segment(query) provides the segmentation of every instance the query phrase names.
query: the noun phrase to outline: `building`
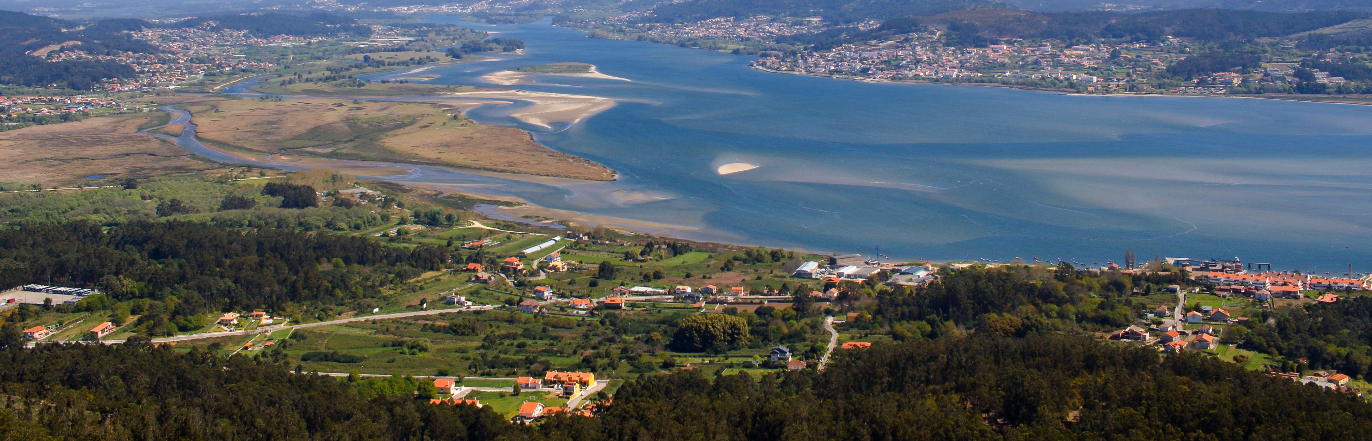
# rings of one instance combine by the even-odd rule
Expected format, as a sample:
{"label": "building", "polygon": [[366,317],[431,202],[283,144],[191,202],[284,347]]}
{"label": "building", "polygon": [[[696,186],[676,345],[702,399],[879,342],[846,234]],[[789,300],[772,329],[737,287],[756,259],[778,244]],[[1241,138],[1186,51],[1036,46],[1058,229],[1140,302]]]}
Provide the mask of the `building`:
{"label": "building", "polygon": [[1171,353],[1178,353],[1185,349],[1187,345],[1184,341],[1172,341],[1164,344],[1164,352]]}
{"label": "building", "polygon": [[261,311],[255,311],[251,313],[251,317],[256,321],[260,321],[266,318],[266,316],[265,312]]}
{"label": "building", "polygon": [[713,285],[707,285],[701,288],[699,292],[704,295],[714,295],[718,293],[717,287]]}
{"label": "building", "polygon": [[693,289],[689,286],[676,286],[673,291],[674,295],[683,295],[692,293]]}
{"label": "building", "polygon": [[624,299],[617,297],[608,297],[603,303],[605,309],[624,309]]}
{"label": "building", "polygon": [[541,300],[549,300],[554,297],[553,289],[548,286],[538,286],[534,288],[534,296]]}
{"label": "building", "polygon": [[527,422],[543,416],[546,407],[541,403],[537,402],[525,402],[521,404],[518,416],[516,418]]}
{"label": "building", "polygon": [[846,342],[840,347],[843,349],[854,349],[871,348],[871,343],[869,342]]}
{"label": "building", "polygon": [[1166,305],[1161,305],[1155,310],[1154,315],[1156,317],[1171,317],[1171,309]]}
{"label": "building", "polygon": [[808,261],[799,266],[793,274],[794,277],[811,279],[809,278],[815,278],[819,266],[818,262]]}
{"label": "building", "polygon": [[1160,337],[1160,343],[1169,343],[1179,341],[1182,335],[1175,329],[1164,332]]}
{"label": "building", "polygon": [[25,338],[33,340],[39,340],[44,338],[48,336],[51,332],[44,326],[36,326],[24,330],[23,334]]}
{"label": "building", "polygon": [[570,302],[571,306],[576,309],[590,309],[592,306],[592,302],[588,299],[573,298]]}
{"label": "building", "polygon": [[546,373],[543,382],[546,384],[563,384],[569,382],[574,382],[579,384],[583,388],[592,386],[596,381],[593,373],[585,372],[565,372],[551,371]]}
{"label": "building", "polygon": [[458,388],[459,388],[456,380],[451,378],[437,378],[432,382],[440,394],[451,395],[456,394]]}
{"label": "building", "polygon": [[1348,375],[1342,374],[1335,374],[1328,377],[1328,381],[1339,386],[1347,386],[1351,379]]}
{"label": "building", "polygon": [[502,264],[501,271],[510,274],[522,274],[525,272],[525,268],[518,257],[510,257],[503,260]]}
{"label": "building", "polygon": [[769,353],[769,360],[773,363],[784,362],[788,362],[792,360],[792,351],[788,348],[784,346],[774,346]]}
{"label": "building", "polygon": [[1192,341],[1192,345],[1195,349],[1204,350],[1214,349],[1217,345],[1217,340],[1213,335],[1207,334],[1198,334]]}
{"label": "building", "polygon": [[464,296],[453,294],[445,297],[445,303],[449,305],[461,306],[462,307],[467,307],[472,305],[472,302],[468,301]]}
{"label": "building", "polygon": [[435,405],[443,404],[450,405],[469,405],[481,408],[485,406],[478,400],[468,400],[462,399],[451,398],[447,399],[431,399],[428,403]]}
{"label": "building", "polygon": [[107,335],[115,331],[116,327],[110,322],[104,322],[94,327],[89,331],[92,337],[96,339],[102,338]]}
{"label": "building", "polygon": [[527,299],[520,302],[518,306],[522,312],[529,313],[538,313],[541,309],[541,304],[536,300],[531,299]]}
{"label": "building", "polygon": [[736,286],[731,288],[729,293],[733,296],[742,296],[746,295],[745,289],[740,286]]}
{"label": "building", "polygon": [[463,271],[468,272],[480,272],[484,271],[484,265],[477,263],[469,263],[464,267]]}
{"label": "building", "polygon": [[1316,302],[1321,303],[1325,303],[1327,304],[1334,303],[1340,300],[1339,296],[1334,294],[1326,294],[1319,296],[1316,300]]}
{"label": "building", "polygon": [[1218,321],[1227,322],[1230,318],[1229,313],[1225,310],[1221,308],[1216,308],[1211,314],[1210,319],[1214,321]]}
{"label": "building", "polygon": [[555,252],[548,255],[541,259],[541,261],[549,265],[560,262],[562,261],[561,257],[560,252]]}
{"label": "building", "polygon": [[794,360],[796,361],[790,361],[786,363],[786,370],[804,370],[807,365],[805,361]]}
{"label": "building", "polygon": [[561,387],[562,397],[569,399],[575,397],[580,394],[582,389],[580,384],[576,382],[567,382],[563,383]]}
{"label": "building", "polygon": [[1204,317],[1200,312],[1191,311],[1186,314],[1186,323],[1191,324],[1198,324],[1202,323]]}
{"label": "building", "polygon": [[531,377],[519,377],[517,381],[518,386],[523,390],[538,389],[542,388],[543,380]]}
{"label": "building", "polygon": [[1203,325],[1199,327],[1195,332],[1201,334],[1209,334],[1214,335],[1214,328],[1208,325]]}
{"label": "building", "polygon": [[216,323],[220,325],[227,326],[235,326],[240,315],[236,313],[231,312],[224,314],[218,319]]}
{"label": "building", "polygon": [[1144,341],[1149,340],[1149,335],[1147,331],[1137,326],[1130,326],[1121,332],[1121,340]]}

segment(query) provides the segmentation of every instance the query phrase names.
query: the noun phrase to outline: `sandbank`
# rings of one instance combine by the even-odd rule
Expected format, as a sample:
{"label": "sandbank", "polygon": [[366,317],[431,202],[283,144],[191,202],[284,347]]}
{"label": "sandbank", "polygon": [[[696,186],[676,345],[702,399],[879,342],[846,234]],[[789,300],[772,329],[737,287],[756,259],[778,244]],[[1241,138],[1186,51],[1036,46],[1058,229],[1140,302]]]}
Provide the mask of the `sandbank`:
{"label": "sandbank", "polygon": [[730,163],[718,167],[717,172],[720,175],[727,175],[755,169],[760,166],[747,163]]}
{"label": "sandbank", "polygon": [[615,106],[615,101],[611,99],[591,96],[515,90],[498,90],[496,91],[482,91],[445,93],[444,96],[477,98],[487,98],[524,101],[532,103],[530,107],[511,112],[510,116],[529,124],[551,129],[549,123],[566,122],[573,124]]}
{"label": "sandbank", "polygon": [[599,72],[595,65],[589,65],[589,72],[579,73],[535,72],[521,72],[508,70],[496,72],[482,76],[481,80],[494,84],[510,86],[508,85],[532,84],[529,78],[536,75],[550,75],[571,77],[590,78],[620,81],[631,82],[629,79],[609,75]]}

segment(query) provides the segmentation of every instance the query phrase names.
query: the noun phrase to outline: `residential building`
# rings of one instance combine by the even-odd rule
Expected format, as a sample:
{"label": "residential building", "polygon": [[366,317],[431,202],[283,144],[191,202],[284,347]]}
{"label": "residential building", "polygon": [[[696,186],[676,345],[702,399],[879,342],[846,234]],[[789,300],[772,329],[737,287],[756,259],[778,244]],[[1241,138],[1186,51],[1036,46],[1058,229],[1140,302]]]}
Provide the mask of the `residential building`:
{"label": "residential building", "polygon": [[1335,374],[1328,377],[1328,381],[1339,386],[1347,386],[1351,379],[1348,375],[1342,374]]}
{"label": "residential building", "polygon": [[543,381],[547,384],[560,384],[568,382],[574,382],[580,384],[583,388],[592,386],[596,381],[593,373],[585,372],[565,372],[551,371],[546,373]]}
{"label": "residential building", "polygon": [[478,400],[468,400],[462,399],[451,398],[447,399],[431,399],[429,403],[436,405],[442,404],[451,405],[469,405],[481,408],[485,406]]}
{"label": "residential building", "polygon": [[519,377],[517,381],[518,386],[523,390],[541,389],[543,385],[543,380],[531,377]]}
{"label": "residential building", "polygon": [[469,272],[480,272],[484,271],[484,265],[477,263],[468,263],[462,271]]}
{"label": "residential building", "polygon": [[718,293],[717,287],[713,285],[707,285],[701,288],[699,292],[704,295],[714,295]]}
{"label": "residential building", "polygon": [[592,306],[592,302],[588,299],[575,298],[570,301],[571,306],[576,309],[590,309]]}
{"label": "residential building", "polygon": [[1209,334],[1214,335],[1214,330],[1211,326],[1207,325],[1203,325],[1197,328],[1196,333],[1201,334]]}
{"label": "residential building", "polygon": [[501,271],[510,274],[523,274],[526,270],[518,257],[510,257],[503,260],[502,264]]}
{"label": "residential building", "polygon": [[1181,333],[1174,329],[1175,330],[1170,330],[1162,334],[1159,341],[1162,343],[1169,343],[1181,340]]}
{"label": "residential building", "polygon": [[459,387],[456,380],[451,378],[437,378],[432,382],[440,394],[450,395],[454,395]]}
{"label": "residential building", "polygon": [[689,286],[678,286],[674,288],[674,295],[682,295],[689,294],[693,292],[692,288]]}
{"label": "residential building", "polygon": [[869,342],[846,342],[840,347],[843,349],[854,349],[871,348],[871,343]]}
{"label": "residential building", "polygon": [[519,302],[519,307],[522,312],[529,313],[538,313],[541,309],[541,304],[536,300],[531,299],[527,299]]}
{"label": "residential building", "polygon": [[561,387],[562,397],[569,399],[575,397],[581,393],[581,387],[579,383],[575,382],[567,382],[563,383]]}
{"label": "residential building", "polygon": [[220,325],[227,326],[235,326],[240,315],[237,313],[230,312],[224,314],[218,319],[216,323]]}
{"label": "residential building", "polygon": [[1227,322],[1230,318],[1229,313],[1225,310],[1221,308],[1217,308],[1211,313],[1210,318],[1211,320],[1216,321]]}
{"label": "residential building", "polygon": [[471,306],[472,302],[468,301],[464,296],[453,294],[445,297],[445,303],[449,305],[461,306],[464,307]]}
{"label": "residential building", "polygon": [[1186,343],[1182,341],[1171,341],[1163,345],[1164,349],[1164,352],[1171,353],[1178,353],[1187,347]]}
{"label": "residential building", "polygon": [[1191,324],[1198,324],[1202,323],[1204,317],[1200,312],[1191,311],[1186,314],[1186,323]]}
{"label": "residential building", "polygon": [[746,295],[744,287],[738,286],[734,286],[736,287],[731,287],[730,292],[731,296],[742,296]]}
{"label": "residential building", "polygon": [[1340,296],[1333,294],[1325,294],[1320,296],[1316,300],[1316,302],[1323,303],[1327,304],[1334,303],[1340,300]]}
{"label": "residential building", "polygon": [[113,332],[117,329],[111,322],[104,322],[89,330],[90,334],[96,339],[102,338],[107,335]]}
{"label": "residential building", "polygon": [[517,418],[527,422],[543,416],[546,407],[541,403],[537,402],[523,402],[521,405]]}
{"label": "residential building", "polygon": [[50,331],[44,326],[37,326],[23,330],[23,334],[25,338],[33,340],[39,340],[44,338],[49,335]]}
{"label": "residential building", "polygon": [[1217,340],[1213,335],[1207,334],[1198,334],[1192,341],[1192,345],[1195,349],[1206,350],[1214,349],[1217,345]]}
{"label": "residential building", "polygon": [[1149,336],[1148,331],[1136,326],[1130,326],[1121,332],[1121,340],[1144,341],[1148,340]]}
{"label": "residential building", "polygon": [[776,346],[771,349],[769,356],[769,360],[773,363],[784,362],[788,362],[792,360],[792,351],[788,348],[784,346]]}
{"label": "residential building", "polygon": [[1167,306],[1169,305],[1160,305],[1154,312],[1155,317],[1171,317],[1172,313],[1172,309]]}
{"label": "residential building", "polygon": [[607,297],[603,303],[606,309],[624,309],[624,299],[617,297]]}
{"label": "residential building", "polygon": [[545,286],[538,286],[534,288],[534,296],[541,300],[549,300],[554,297],[553,291],[551,287]]}
{"label": "residential building", "polygon": [[786,370],[804,370],[807,365],[805,361],[793,360],[795,361],[790,361],[786,363]]}

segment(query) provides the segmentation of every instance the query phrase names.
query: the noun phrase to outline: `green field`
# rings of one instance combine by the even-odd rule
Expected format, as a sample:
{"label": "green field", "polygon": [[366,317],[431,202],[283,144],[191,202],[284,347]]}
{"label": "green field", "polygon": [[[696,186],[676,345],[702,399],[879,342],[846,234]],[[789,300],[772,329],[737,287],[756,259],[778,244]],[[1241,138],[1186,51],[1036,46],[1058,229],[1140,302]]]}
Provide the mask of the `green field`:
{"label": "green field", "polygon": [[515,416],[524,402],[540,402],[549,407],[562,407],[566,405],[567,399],[554,397],[547,393],[542,392],[530,393],[521,393],[518,397],[505,393],[481,392],[475,391],[468,394],[464,399],[477,399],[485,406],[508,418]]}

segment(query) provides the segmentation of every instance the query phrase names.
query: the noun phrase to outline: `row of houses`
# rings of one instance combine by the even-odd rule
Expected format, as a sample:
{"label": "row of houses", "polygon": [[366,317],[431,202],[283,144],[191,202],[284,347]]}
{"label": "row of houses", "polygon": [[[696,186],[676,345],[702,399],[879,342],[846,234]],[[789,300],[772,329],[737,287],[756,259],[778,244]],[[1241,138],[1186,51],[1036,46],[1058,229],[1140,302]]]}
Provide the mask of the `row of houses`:
{"label": "row of houses", "polygon": [[1194,274],[1192,278],[1200,282],[1212,284],[1230,289],[1234,287],[1250,288],[1270,291],[1274,293],[1307,290],[1327,291],[1332,290],[1365,290],[1372,289],[1372,283],[1352,278],[1326,278],[1305,274],[1285,272],[1269,272],[1254,274],[1219,272],[1211,272]]}

